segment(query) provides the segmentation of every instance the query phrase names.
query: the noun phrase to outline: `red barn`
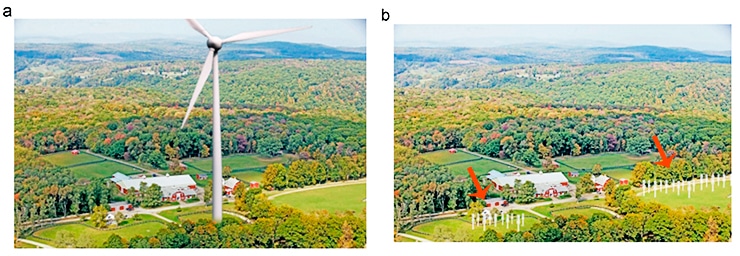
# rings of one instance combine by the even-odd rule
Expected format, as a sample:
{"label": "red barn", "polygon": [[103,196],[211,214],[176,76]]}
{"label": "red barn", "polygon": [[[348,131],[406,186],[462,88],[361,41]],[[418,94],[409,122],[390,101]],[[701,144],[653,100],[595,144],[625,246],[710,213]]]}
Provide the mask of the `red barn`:
{"label": "red barn", "polygon": [[619,185],[627,185],[629,184],[629,180],[627,179],[620,179],[619,181]]}
{"label": "red barn", "polygon": [[449,149],[448,152],[451,153],[457,153],[457,150],[453,148],[454,149]]}
{"label": "red barn", "polygon": [[513,188],[516,180],[519,180],[523,183],[528,181],[533,183],[535,187],[535,197],[554,197],[566,194],[568,191],[568,181],[562,172],[544,173],[539,173],[522,175],[517,173],[514,175],[501,175],[492,171],[487,177],[491,180],[494,190],[503,191],[504,187],[508,185]]}
{"label": "red barn", "polygon": [[259,188],[259,182],[253,181],[251,181],[249,187],[250,188]]}
{"label": "red barn", "polygon": [[223,181],[223,190],[226,195],[229,196],[233,195],[233,192],[235,188],[240,182],[239,180],[233,177],[232,177],[227,180]]}
{"label": "red barn", "polygon": [[596,190],[596,192],[602,192],[603,190],[603,188],[606,183],[610,178],[608,176],[604,175],[601,175],[598,177],[591,176],[593,177],[591,178],[594,183],[594,186]]}
{"label": "red barn", "polygon": [[80,151],[79,153],[79,150],[73,150],[71,151],[72,155],[79,155]]}

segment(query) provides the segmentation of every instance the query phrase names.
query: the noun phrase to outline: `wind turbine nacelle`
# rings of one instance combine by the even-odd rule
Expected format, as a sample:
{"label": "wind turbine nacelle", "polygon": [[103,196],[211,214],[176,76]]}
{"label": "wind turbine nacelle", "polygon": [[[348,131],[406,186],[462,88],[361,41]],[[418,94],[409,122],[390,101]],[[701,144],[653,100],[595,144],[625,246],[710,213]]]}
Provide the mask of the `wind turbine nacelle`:
{"label": "wind turbine nacelle", "polygon": [[221,38],[217,37],[212,37],[207,40],[207,46],[210,48],[212,48],[217,51],[221,49],[222,47],[223,42]]}

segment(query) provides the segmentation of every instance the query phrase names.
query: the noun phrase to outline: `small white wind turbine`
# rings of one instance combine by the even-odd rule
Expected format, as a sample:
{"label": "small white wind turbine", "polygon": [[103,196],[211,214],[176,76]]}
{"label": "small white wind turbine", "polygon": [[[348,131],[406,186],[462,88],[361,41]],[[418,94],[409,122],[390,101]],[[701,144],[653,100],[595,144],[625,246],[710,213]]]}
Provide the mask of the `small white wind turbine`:
{"label": "small white wind turbine", "polygon": [[222,221],[222,191],[223,187],[222,168],[220,112],[218,56],[218,52],[224,44],[242,41],[306,29],[310,28],[310,26],[273,30],[241,33],[224,39],[210,35],[197,21],[188,18],[187,21],[192,28],[206,37],[209,50],[195,89],[181,127],[184,127],[198,97],[202,90],[212,68],[213,70],[213,138],[212,142],[213,158],[212,174],[213,186],[213,202],[212,206],[213,212],[213,221],[218,222]]}

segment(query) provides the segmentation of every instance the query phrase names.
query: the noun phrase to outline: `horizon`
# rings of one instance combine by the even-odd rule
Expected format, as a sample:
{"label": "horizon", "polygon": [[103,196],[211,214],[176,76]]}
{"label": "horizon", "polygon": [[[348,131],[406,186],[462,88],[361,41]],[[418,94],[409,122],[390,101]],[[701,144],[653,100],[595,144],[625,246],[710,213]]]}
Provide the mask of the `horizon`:
{"label": "horizon", "polygon": [[655,46],[667,48],[685,48],[698,51],[731,52],[731,25],[395,25],[394,47],[431,47],[496,48],[520,45],[546,45],[550,46],[586,48],[603,47],[614,48],[636,46]]}
{"label": "horizon", "polygon": [[[84,43],[95,44],[114,44],[152,40],[177,40],[195,43],[206,41],[204,37],[196,32],[183,20],[166,19],[128,20],[120,19],[64,20],[19,19],[15,21],[14,34],[14,43],[39,43],[62,44]],[[255,20],[251,19],[225,20],[203,19],[198,21],[213,35],[224,38],[242,32],[255,31],[306,26],[313,26],[310,29],[246,41],[239,43],[286,42],[304,44],[319,44],[334,47],[366,47],[365,19],[310,19],[303,20],[291,19],[279,20],[265,19]]]}

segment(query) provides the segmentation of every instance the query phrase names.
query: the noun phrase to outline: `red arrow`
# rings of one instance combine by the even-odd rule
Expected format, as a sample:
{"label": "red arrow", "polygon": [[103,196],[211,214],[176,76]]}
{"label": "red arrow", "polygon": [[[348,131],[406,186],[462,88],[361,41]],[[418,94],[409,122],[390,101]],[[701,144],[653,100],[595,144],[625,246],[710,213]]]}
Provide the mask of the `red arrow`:
{"label": "red arrow", "polygon": [[673,159],[676,155],[674,154],[669,157],[667,157],[665,152],[659,141],[658,137],[654,134],[652,138],[656,145],[662,160],[657,162],[653,162],[654,164],[664,166],[664,167],[669,168],[671,163]]}
{"label": "red arrow", "polygon": [[477,190],[477,192],[468,195],[471,196],[476,197],[484,201],[488,190],[492,184],[490,184],[484,189],[482,189],[480,184],[472,168],[473,167],[468,167],[468,171]]}

